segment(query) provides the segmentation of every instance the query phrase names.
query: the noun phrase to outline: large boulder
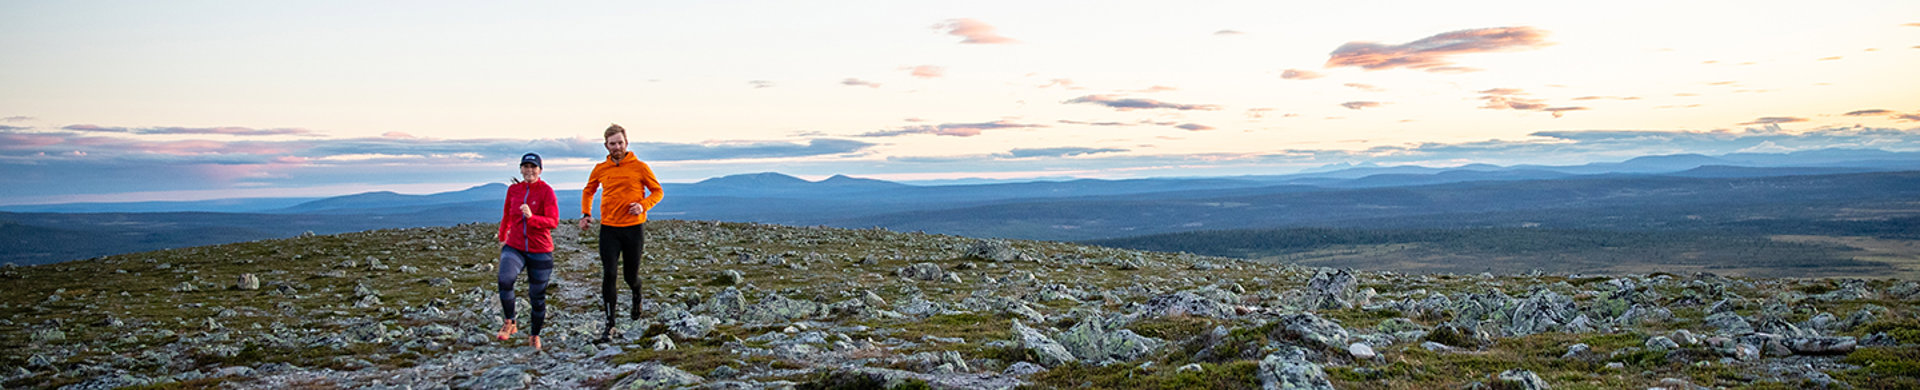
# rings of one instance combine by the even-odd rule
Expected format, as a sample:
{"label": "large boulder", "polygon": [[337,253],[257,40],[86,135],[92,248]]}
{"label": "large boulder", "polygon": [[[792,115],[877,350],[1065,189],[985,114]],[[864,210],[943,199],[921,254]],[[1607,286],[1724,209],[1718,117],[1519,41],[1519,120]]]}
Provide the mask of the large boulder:
{"label": "large boulder", "polygon": [[1257,375],[1263,390],[1291,390],[1296,389],[1319,390],[1332,390],[1333,388],[1322,367],[1306,359],[1304,353],[1297,350],[1287,349],[1268,355],[1260,361]]}
{"label": "large boulder", "polygon": [[[698,376],[673,367],[654,362],[644,362],[633,366],[623,379],[613,385],[610,389],[641,389],[674,388],[702,383],[704,379]],[[624,364],[621,369],[628,368]]]}
{"label": "large boulder", "polygon": [[726,318],[734,318],[747,310],[746,300],[741,291],[733,287],[727,287],[714,295],[693,309],[694,312],[710,314],[717,317]]}
{"label": "large boulder", "polygon": [[1074,356],[1089,362],[1102,365],[1133,360],[1141,357],[1165,345],[1164,341],[1139,335],[1130,330],[1109,326],[1098,316],[1090,316],[1071,328],[1055,336],[1055,340]]}
{"label": "large boulder", "polygon": [[963,256],[974,258],[999,262],[1009,262],[1023,259],[1025,255],[1013,248],[1008,241],[997,239],[983,239],[976,241],[969,246]]}
{"label": "large boulder", "polygon": [[1550,290],[1540,289],[1526,299],[1518,302],[1512,312],[1508,317],[1508,321],[1503,328],[1507,334],[1515,337],[1562,330],[1567,323],[1579,315],[1577,307],[1571,298],[1556,293]]}
{"label": "large boulder", "polygon": [[1547,383],[1531,371],[1520,369],[1511,369],[1500,373],[1496,378],[1496,388],[1501,389],[1524,390],[1544,390],[1550,388]]}
{"label": "large boulder", "polygon": [[1304,306],[1315,309],[1345,309],[1366,303],[1354,301],[1358,284],[1357,280],[1351,272],[1342,269],[1338,270],[1319,272],[1309,280],[1306,290]]}
{"label": "large boulder", "polygon": [[896,271],[896,275],[908,279],[913,279],[925,281],[937,281],[945,279],[947,273],[937,265],[930,263],[919,263],[906,267],[902,267]]}
{"label": "large boulder", "polygon": [[749,323],[772,323],[783,322],[814,317],[823,314],[827,306],[809,301],[791,299],[777,294],[769,293],[757,303],[747,308],[740,316],[740,320]]}
{"label": "large boulder", "polygon": [[1323,350],[1337,350],[1346,348],[1349,336],[1348,332],[1338,324],[1319,317],[1311,313],[1300,313],[1282,316],[1279,320],[1279,326],[1275,327],[1270,336],[1274,338],[1286,340],[1298,340],[1301,344]]}
{"label": "large boulder", "polygon": [[1136,315],[1155,317],[1178,316],[1182,315],[1221,318],[1229,318],[1234,312],[1233,307],[1227,304],[1205,298],[1192,292],[1184,291],[1155,297],[1146,302],[1139,310]]}
{"label": "large boulder", "polygon": [[1064,347],[1057,342],[1038,331],[1024,325],[1018,321],[1013,321],[1012,330],[1021,347],[1034,353],[1040,364],[1050,367],[1068,363],[1080,361]]}

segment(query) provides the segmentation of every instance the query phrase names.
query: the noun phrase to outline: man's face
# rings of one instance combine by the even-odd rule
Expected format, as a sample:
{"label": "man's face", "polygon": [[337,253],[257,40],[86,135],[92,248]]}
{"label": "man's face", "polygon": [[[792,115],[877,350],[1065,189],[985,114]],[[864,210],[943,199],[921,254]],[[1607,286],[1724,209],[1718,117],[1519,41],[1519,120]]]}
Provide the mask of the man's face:
{"label": "man's face", "polygon": [[610,137],[607,137],[604,145],[611,156],[621,156],[626,152],[628,144],[624,133],[617,133]]}

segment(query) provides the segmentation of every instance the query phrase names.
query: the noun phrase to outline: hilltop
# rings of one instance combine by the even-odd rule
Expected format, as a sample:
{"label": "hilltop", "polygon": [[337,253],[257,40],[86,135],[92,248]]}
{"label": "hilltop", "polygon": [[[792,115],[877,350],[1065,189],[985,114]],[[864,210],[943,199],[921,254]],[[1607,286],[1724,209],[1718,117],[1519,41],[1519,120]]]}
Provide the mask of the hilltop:
{"label": "hilltop", "polygon": [[990,240],[889,231],[694,221],[651,222],[643,274],[650,299],[645,320],[621,323],[621,340],[610,346],[586,343],[600,326],[594,241],[566,224],[556,232],[556,270],[544,352],[526,348],[524,333],[505,343],[492,340],[498,317],[492,267],[499,251],[489,224],[378,230],[155,251],[0,270],[11,291],[0,299],[0,368],[6,388],[615,388],[691,386],[705,388],[857,388],[930,386],[936,388],[1459,388],[1478,384],[1501,388],[1786,388],[1807,386],[1920,387],[1920,283],[1904,280],[1745,278],[1702,273],[1618,275],[1540,274],[1423,275],[1316,268],[1177,253],[1149,252],[1041,241]]}

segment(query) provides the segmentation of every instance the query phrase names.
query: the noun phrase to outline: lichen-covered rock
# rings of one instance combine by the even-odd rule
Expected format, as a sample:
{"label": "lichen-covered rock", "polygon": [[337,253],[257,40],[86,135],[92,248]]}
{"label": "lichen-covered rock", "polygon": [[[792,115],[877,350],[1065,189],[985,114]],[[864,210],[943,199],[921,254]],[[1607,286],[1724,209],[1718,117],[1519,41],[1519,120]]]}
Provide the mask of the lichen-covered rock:
{"label": "lichen-covered rock", "polygon": [[1531,371],[1519,369],[1514,369],[1501,372],[1495,380],[1501,385],[1496,388],[1504,389],[1527,390],[1544,390],[1550,388],[1547,383]]}
{"label": "lichen-covered rock", "polygon": [[247,291],[251,291],[260,289],[261,283],[258,277],[251,273],[244,273],[239,276],[235,288],[239,290]]}
{"label": "lichen-covered rock", "polygon": [[749,323],[773,323],[808,318],[824,314],[825,306],[809,301],[791,299],[778,294],[769,293],[757,303],[747,308],[740,316],[740,320]]}
{"label": "lichen-covered rock", "polygon": [[1347,309],[1363,303],[1357,303],[1353,300],[1358,283],[1353,274],[1345,269],[1318,272],[1309,280],[1306,290],[1305,301],[1302,306],[1317,309]]}
{"label": "lichen-covered rock", "polygon": [[1478,348],[1491,344],[1491,337],[1486,332],[1473,328],[1450,323],[1440,325],[1426,335],[1426,340],[1453,347],[1470,348]]}
{"label": "lichen-covered rock", "polygon": [[1177,293],[1162,295],[1149,300],[1140,308],[1137,314],[1149,317],[1161,317],[1185,315],[1219,318],[1230,318],[1234,312],[1232,307],[1227,304],[1204,298],[1192,292],[1182,291]]}
{"label": "lichen-covered rock", "polygon": [[1704,319],[1704,323],[1708,326],[1716,328],[1720,334],[1729,335],[1737,335],[1754,332],[1753,326],[1743,317],[1731,311],[1724,311],[1709,315]]}
{"label": "lichen-covered rock", "polygon": [[1013,248],[1009,242],[999,239],[982,239],[974,242],[970,245],[964,255],[968,257],[999,262],[1008,262],[1023,259],[1023,254]]}
{"label": "lichen-covered rock", "polygon": [[1565,324],[1579,314],[1573,299],[1542,288],[1524,300],[1518,301],[1503,329],[1511,336],[1523,336],[1561,330]]}
{"label": "lichen-covered rock", "polygon": [[646,389],[671,388],[700,384],[704,379],[698,376],[673,367],[654,362],[644,362],[634,365],[622,365],[621,369],[626,369],[631,366],[624,378],[610,387],[612,389]]}
{"label": "lichen-covered rock", "polygon": [[1055,336],[1055,340],[1075,357],[1087,362],[1103,365],[1134,360],[1163,346],[1167,343],[1157,339],[1141,336],[1130,330],[1108,326],[1106,322],[1098,316],[1090,316],[1069,329]]}
{"label": "lichen-covered rock", "polygon": [[1075,356],[1059,343],[1036,330],[1028,327],[1017,321],[1012,321],[1012,331],[1021,347],[1034,353],[1040,364],[1050,367],[1079,361]]}
{"label": "lichen-covered rock", "polygon": [[740,290],[734,287],[727,287],[709,298],[694,309],[695,312],[707,313],[720,318],[735,318],[747,310],[746,300]]}
{"label": "lichen-covered rock", "polygon": [[533,378],[529,371],[529,367],[522,365],[501,365],[487,370],[480,375],[472,378],[460,384],[461,388],[480,390],[503,389],[520,389],[525,388],[532,383]]}
{"label": "lichen-covered rock", "polygon": [[1260,361],[1257,375],[1263,390],[1332,390],[1333,388],[1322,367],[1306,359],[1301,351],[1288,349],[1268,355]]}
{"label": "lichen-covered rock", "polygon": [[929,263],[918,263],[907,267],[903,267],[895,271],[897,276],[908,279],[912,279],[926,281],[938,281],[944,279],[948,273],[935,264]]}
{"label": "lichen-covered rock", "polygon": [[703,338],[716,327],[719,321],[711,316],[686,314],[666,321],[665,325],[670,333],[675,337],[685,340]]}
{"label": "lichen-covered rock", "polygon": [[1286,340],[1300,340],[1302,344],[1319,349],[1334,350],[1345,347],[1348,340],[1348,332],[1338,324],[1319,317],[1311,313],[1301,313],[1282,316],[1278,321],[1280,325],[1274,328],[1275,338]]}
{"label": "lichen-covered rock", "polygon": [[1678,349],[1679,347],[1678,343],[1667,337],[1663,336],[1655,336],[1647,339],[1644,344],[1648,349],[1658,351],[1665,351]]}
{"label": "lichen-covered rock", "polygon": [[1807,355],[1841,355],[1853,352],[1857,345],[1856,339],[1852,337],[1795,337],[1786,339],[1783,343],[1796,354]]}

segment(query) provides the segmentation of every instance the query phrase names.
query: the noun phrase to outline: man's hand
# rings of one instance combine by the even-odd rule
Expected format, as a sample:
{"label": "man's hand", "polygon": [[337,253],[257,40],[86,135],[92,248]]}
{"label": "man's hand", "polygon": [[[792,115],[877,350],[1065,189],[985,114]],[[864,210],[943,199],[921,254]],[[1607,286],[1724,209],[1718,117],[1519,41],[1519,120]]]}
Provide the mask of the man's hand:
{"label": "man's hand", "polygon": [[646,213],[646,209],[640,203],[634,202],[636,203],[630,203],[628,208],[628,212],[633,215],[643,215]]}
{"label": "man's hand", "polygon": [[519,207],[523,214],[523,217],[528,218],[532,217],[534,215],[532,210],[529,205],[523,204]]}
{"label": "man's hand", "polygon": [[578,228],[584,230],[588,228],[591,223],[591,216],[582,216],[577,222]]}

